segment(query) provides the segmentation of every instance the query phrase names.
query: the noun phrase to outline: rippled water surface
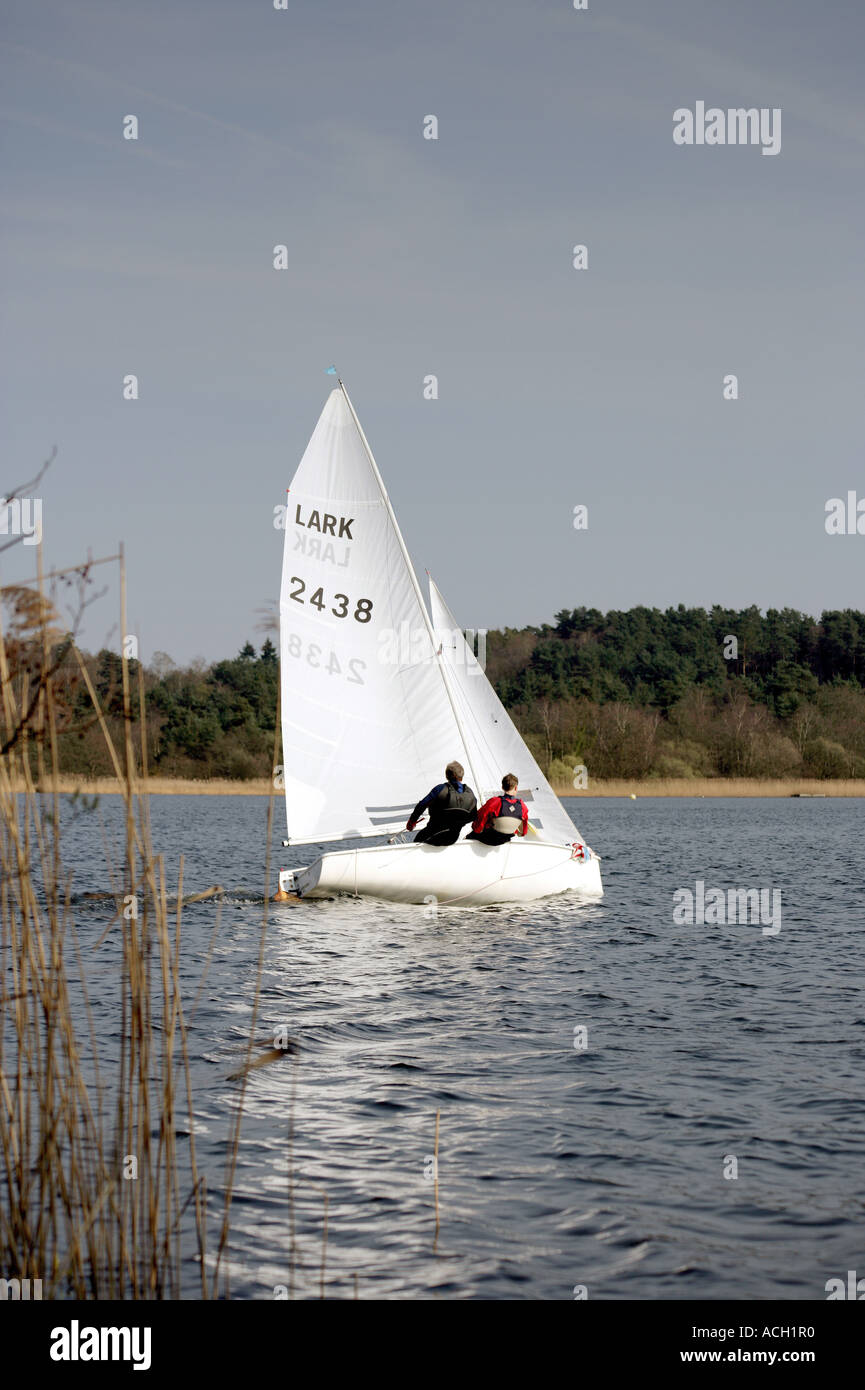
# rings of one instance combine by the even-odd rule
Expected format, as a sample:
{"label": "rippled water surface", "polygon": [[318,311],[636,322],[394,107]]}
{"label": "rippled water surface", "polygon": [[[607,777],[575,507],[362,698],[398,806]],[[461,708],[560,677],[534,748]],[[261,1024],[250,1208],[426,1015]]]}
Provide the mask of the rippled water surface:
{"label": "rippled water surface", "polygon": [[[320,1295],[324,1198],[328,1197],[325,1296],[473,1299],[571,1299],[576,1284],[603,1299],[825,1298],[825,1280],[865,1266],[865,1110],[863,1106],[863,804],[857,800],[583,800],[568,807],[603,862],[605,898],[588,906],[564,897],[520,907],[440,911],[346,899],[270,907],[257,1040],[286,1023],[299,1051],[250,1073],[231,1244],[231,1297],[271,1298],[278,1284],[303,1297]],[[183,852],[185,893],[221,883],[228,899],[187,907],[181,958],[188,1009],[213,951],[190,1031],[198,1153],[212,1195],[219,1188],[238,1085],[229,1079],[244,1055],[261,928],[266,802],[258,797],[153,797],[153,837],[173,885]],[[709,887],[770,887],[781,891],[782,927],[774,937],[755,925],[674,925],[673,893],[701,879]],[[79,894],[109,888],[102,839],[120,831],[119,801],[104,797],[97,811],[70,819],[64,849]],[[113,1036],[114,965],[96,953],[96,1027]],[[102,905],[78,899],[74,916],[83,942],[96,941],[106,920]],[[310,850],[281,850],[281,816],[273,834],[274,869],[309,862]],[[437,1109],[440,1113],[438,1240],[429,1170]],[[190,1261],[185,1293],[196,1296],[196,1266]],[[573,1046],[577,1027],[587,1028],[587,1049]],[[293,1242],[289,1176],[294,1174]]]}

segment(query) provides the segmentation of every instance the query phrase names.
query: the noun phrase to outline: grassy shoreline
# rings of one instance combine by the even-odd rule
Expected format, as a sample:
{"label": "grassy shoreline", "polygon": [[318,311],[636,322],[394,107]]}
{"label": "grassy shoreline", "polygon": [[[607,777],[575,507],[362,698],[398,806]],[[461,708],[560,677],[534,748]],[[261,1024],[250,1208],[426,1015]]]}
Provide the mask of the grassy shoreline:
{"label": "grassy shoreline", "polygon": [[704,798],[816,796],[825,797],[865,797],[865,779],[840,779],[774,778],[768,779],[695,777],[691,778],[653,778],[642,780],[618,779],[591,783],[585,791],[580,792],[562,783],[553,784],[558,796],[585,797],[629,797],[632,793],[639,798],[652,797],[700,797]]}
{"label": "grassy shoreline", "polygon": [[[588,788],[579,792],[566,783],[555,783],[554,788],[558,795],[566,797],[682,797],[790,797],[795,795],[829,797],[865,797],[865,779],[815,779],[799,778],[765,779],[704,778],[684,778],[618,779],[605,781],[591,780]],[[145,790],[154,795],[210,795],[269,796],[273,788],[269,779],[261,778],[242,781],[229,779],[182,779],[156,776],[148,779]],[[113,778],[86,779],[72,775],[60,775],[56,790],[62,794],[80,793],[106,795],[121,794],[123,785]],[[49,793],[54,789],[53,783],[47,780],[39,784],[38,790]],[[25,790],[23,782],[13,787],[18,793]]]}

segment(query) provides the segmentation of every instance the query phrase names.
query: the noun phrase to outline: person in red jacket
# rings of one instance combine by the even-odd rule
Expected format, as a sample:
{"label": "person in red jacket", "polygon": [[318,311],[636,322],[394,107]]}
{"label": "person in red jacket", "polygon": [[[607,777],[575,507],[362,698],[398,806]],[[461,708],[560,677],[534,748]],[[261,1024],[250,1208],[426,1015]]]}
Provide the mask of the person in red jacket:
{"label": "person in red jacket", "polygon": [[473,824],[472,831],[466,838],[479,840],[487,845],[496,845],[508,842],[514,835],[525,836],[528,830],[528,809],[525,803],[515,795],[518,785],[518,777],[509,773],[502,778],[502,795],[491,798],[481,808]]}

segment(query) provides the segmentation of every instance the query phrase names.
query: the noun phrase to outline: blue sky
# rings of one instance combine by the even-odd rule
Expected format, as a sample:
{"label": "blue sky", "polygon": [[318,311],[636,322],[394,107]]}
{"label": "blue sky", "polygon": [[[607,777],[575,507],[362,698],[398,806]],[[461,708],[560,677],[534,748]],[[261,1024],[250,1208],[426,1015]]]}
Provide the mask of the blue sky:
{"label": "blue sky", "polygon": [[[333,381],[322,370],[336,361],[375,452],[416,566],[432,570],[459,621],[474,628],[542,622],[562,607],[700,604],[862,608],[865,537],[825,534],[826,499],[865,489],[861,420],[865,310],[861,256],[865,130],[861,76],[865,12],[856,2],[623,0],[575,12],[568,1],[316,4],[295,0],[281,13],[267,0],[12,3],[2,5],[3,491],[29,477],[55,443],[59,456],[41,486],[46,567],[127,548],[130,628],[141,636],[142,653],[214,659],[236,651],[277,598],[282,539],[271,523]],[[681,148],[672,143],[674,109],[706,105],[782,108],[782,153],[770,159],[753,147]],[[83,641],[96,648],[115,624],[115,589],[89,611]],[[33,547],[3,556],[3,583],[34,572]],[[141,399],[123,402],[122,376],[137,373]],[[589,271],[572,269],[573,244],[589,245]],[[738,374],[740,400],[722,400],[722,377]],[[290,269],[272,270],[274,244],[288,245]],[[572,529],[574,504],[589,506],[589,530]],[[139,141],[121,139],[127,113],[140,118]],[[422,139],[424,115],[439,118],[439,140]],[[437,374],[439,400],[423,400],[423,377]]]}

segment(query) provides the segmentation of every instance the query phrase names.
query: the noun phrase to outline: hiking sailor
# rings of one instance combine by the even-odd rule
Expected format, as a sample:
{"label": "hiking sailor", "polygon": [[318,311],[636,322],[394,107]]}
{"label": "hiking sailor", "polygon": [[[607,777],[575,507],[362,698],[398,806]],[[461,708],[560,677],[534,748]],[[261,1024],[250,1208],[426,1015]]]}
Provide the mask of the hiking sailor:
{"label": "hiking sailor", "polygon": [[429,810],[429,822],[415,835],[415,840],[441,846],[455,843],[462,829],[473,817],[477,810],[477,802],[474,792],[463,782],[464,768],[456,761],[447,764],[446,773],[447,781],[434,787],[415,807],[406,825],[407,830],[412,831],[425,810]]}
{"label": "hiking sailor", "polygon": [[472,832],[465,838],[478,840],[489,845],[496,845],[508,842],[514,835],[525,836],[528,830],[528,810],[526,804],[515,795],[518,785],[518,777],[509,773],[502,778],[502,795],[491,798],[481,808],[473,824]]}

